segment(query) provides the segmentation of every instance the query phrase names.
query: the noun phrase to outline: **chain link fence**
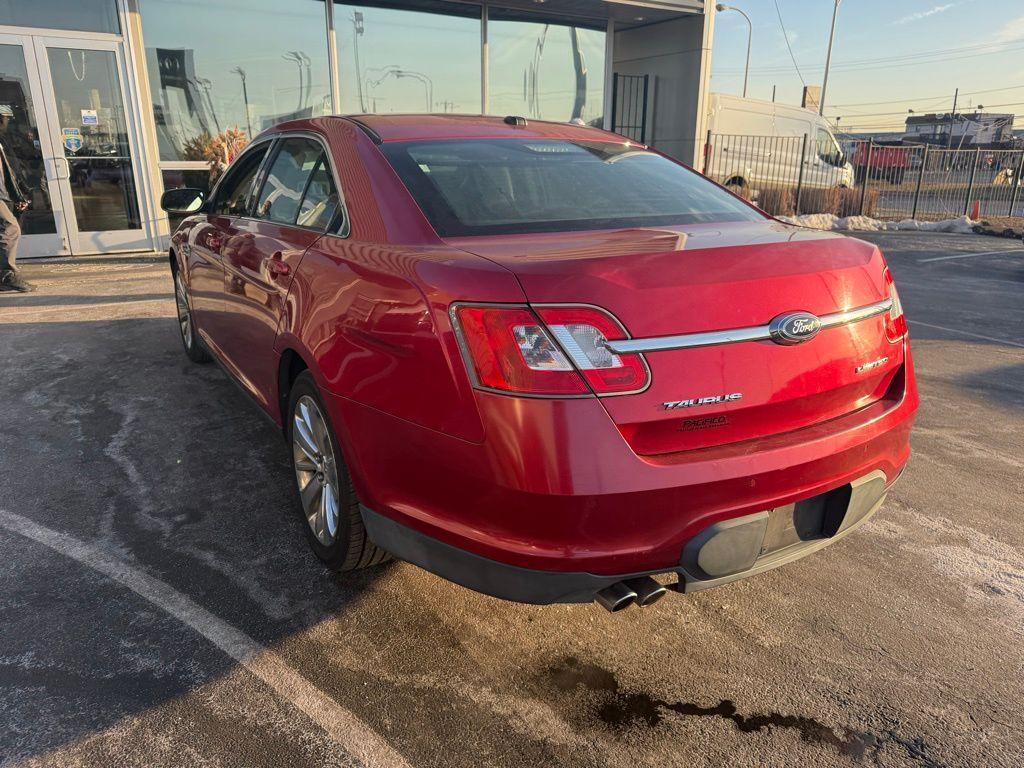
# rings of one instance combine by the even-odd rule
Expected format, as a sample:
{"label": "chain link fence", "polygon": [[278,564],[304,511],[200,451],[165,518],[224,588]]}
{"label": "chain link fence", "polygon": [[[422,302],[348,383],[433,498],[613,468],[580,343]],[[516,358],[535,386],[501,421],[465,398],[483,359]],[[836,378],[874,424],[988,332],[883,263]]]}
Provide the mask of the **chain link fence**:
{"label": "chain link fence", "polygon": [[817,140],[809,135],[793,137],[728,135],[708,133],[704,159],[703,174],[750,200],[772,215],[830,213],[838,216],[863,215],[881,219],[941,220],[968,215],[972,218],[1024,216],[1024,149],[938,148],[930,145],[880,144],[869,140],[846,142],[842,152],[824,131]]}

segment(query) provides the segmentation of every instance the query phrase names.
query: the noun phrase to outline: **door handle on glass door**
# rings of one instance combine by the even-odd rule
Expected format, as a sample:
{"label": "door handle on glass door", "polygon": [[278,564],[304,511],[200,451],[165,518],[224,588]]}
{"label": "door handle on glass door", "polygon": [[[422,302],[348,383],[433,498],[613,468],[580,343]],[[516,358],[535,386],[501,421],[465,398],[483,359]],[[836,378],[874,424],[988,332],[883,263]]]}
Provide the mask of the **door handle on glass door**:
{"label": "door handle on glass door", "polygon": [[[70,180],[70,164],[67,157],[56,157],[52,158],[53,168],[53,174],[52,181]],[[59,171],[60,165],[62,162],[67,173],[62,176]]]}

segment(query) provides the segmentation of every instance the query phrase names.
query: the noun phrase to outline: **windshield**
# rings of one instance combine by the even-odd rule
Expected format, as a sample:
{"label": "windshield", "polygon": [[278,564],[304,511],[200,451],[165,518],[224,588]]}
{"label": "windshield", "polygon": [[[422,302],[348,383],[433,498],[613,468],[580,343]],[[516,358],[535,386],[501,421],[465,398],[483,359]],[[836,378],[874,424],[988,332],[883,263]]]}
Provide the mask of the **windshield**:
{"label": "windshield", "polygon": [[445,140],[383,144],[381,148],[440,236],[489,235],[735,221],[751,221],[763,218],[758,212],[693,171],[662,156],[628,144],[555,140]]}

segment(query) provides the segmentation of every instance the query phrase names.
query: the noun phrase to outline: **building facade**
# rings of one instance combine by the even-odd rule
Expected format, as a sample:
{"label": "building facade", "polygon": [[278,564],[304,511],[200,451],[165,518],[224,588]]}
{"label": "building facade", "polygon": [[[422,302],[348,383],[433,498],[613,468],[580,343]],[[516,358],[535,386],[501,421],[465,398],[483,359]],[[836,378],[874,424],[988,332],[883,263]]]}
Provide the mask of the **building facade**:
{"label": "building facade", "polygon": [[209,157],[223,155],[225,142],[244,141],[277,122],[299,117],[374,112],[430,112],[514,114],[536,119],[577,121],[624,131],[692,165],[701,150],[709,79],[713,10],[700,0],[413,0],[350,2],[315,0],[34,0],[0,3],[0,144],[19,168],[32,192],[31,207],[22,220],[24,257],[164,249],[171,229],[157,202],[165,187],[207,185]]}
{"label": "building facade", "polygon": [[1014,137],[1014,115],[1003,113],[986,113],[976,112],[970,113],[913,115],[907,118],[904,140],[954,146],[963,146],[995,144],[1012,141]]}

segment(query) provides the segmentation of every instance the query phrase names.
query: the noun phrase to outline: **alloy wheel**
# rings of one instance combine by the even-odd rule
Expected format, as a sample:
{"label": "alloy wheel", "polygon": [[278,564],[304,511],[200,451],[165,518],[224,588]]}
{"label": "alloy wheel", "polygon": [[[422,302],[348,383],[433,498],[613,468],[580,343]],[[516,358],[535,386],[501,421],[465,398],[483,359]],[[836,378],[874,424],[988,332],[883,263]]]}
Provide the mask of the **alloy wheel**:
{"label": "alloy wheel", "polygon": [[181,335],[186,348],[190,349],[192,345],[192,327],[188,301],[184,284],[179,272],[175,277],[175,295],[177,314]]}
{"label": "alloy wheel", "polygon": [[327,546],[332,545],[338,533],[340,498],[337,467],[326,421],[316,401],[304,394],[297,402],[293,414],[292,434],[293,462],[303,510],[311,530],[321,544]]}

